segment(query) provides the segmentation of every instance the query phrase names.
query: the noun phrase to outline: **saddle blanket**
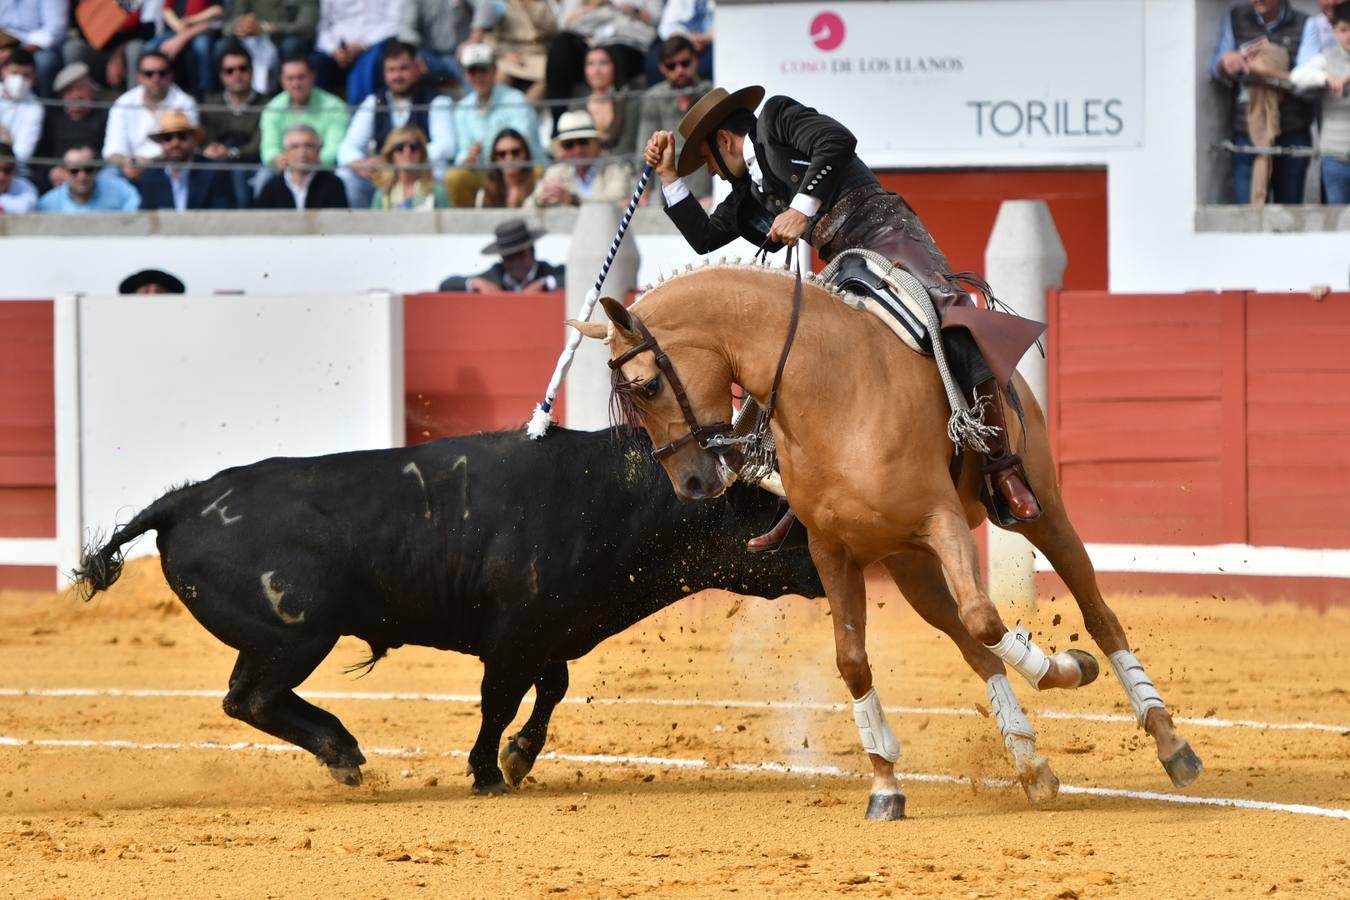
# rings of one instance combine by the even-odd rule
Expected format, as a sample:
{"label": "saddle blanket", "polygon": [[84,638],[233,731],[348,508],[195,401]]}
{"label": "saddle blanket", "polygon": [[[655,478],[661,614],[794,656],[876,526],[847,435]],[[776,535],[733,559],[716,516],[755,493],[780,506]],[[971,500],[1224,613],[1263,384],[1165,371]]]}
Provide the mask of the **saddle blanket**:
{"label": "saddle blanket", "polygon": [[926,325],[926,317],[918,302],[890,275],[889,269],[861,255],[847,254],[841,258],[830,283],[845,294],[844,301],[855,308],[865,310],[876,316],[914,351],[932,357],[932,337]]}

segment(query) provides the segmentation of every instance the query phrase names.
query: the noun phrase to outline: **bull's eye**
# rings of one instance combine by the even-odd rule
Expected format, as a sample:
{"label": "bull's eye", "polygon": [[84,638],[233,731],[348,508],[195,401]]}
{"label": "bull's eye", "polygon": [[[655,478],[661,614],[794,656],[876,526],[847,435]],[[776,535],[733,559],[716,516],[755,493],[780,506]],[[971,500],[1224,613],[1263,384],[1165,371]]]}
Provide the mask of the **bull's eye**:
{"label": "bull's eye", "polygon": [[661,387],[661,377],[658,373],[648,381],[636,385],[636,390],[640,398],[644,401],[650,401],[658,395]]}

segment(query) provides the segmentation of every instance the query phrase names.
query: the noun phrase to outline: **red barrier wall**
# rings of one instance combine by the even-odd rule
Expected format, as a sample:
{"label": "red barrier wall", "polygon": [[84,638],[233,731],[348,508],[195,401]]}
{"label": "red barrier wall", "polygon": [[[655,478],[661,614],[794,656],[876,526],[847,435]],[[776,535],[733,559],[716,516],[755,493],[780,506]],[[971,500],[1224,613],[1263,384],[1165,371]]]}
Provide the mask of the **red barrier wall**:
{"label": "red barrier wall", "polygon": [[[53,303],[49,300],[19,300],[0,303],[0,537],[55,537],[55,421],[53,367]],[[33,589],[50,589],[55,572],[47,567],[0,567],[0,586]]]}

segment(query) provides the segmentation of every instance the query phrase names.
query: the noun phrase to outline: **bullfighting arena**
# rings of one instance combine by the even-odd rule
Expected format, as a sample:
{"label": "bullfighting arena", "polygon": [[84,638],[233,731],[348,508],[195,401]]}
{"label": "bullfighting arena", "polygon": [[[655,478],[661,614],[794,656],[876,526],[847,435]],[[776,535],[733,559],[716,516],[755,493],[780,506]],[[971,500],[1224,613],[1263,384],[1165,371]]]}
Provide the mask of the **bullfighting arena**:
{"label": "bullfighting arena", "polygon": [[[479,663],[472,658],[419,648],[398,649],[363,680],[342,673],[366,648],[346,639],[300,692],[341,716],[371,759],[361,788],[337,785],[308,755],[273,743],[219,709],[234,655],[200,628],[168,591],[153,560],[139,560],[109,593],[86,607],[72,596],[0,592],[0,839],[4,895],[46,897],[702,896],[715,894],[1006,897],[1350,895],[1350,613],[1214,597],[1110,596],[1207,769],[1192,789],[1173,791],[1109,672],[1085,691],[1039,695],[1016,683],[1064,789],[1056,801],[1033,811],[1015,786],[994,725],[982,716],[985,692],[946,639],[922,624],[893,589],[871,582],[872,661],[901,743],[910,819],[891,823],[864,822],[868,767],[842,700],[825,603],[794,598],[778,602],[705,592],[613,638],[572,667],[572,686],[550,729],[549,746],[522,790],[495,799],[470,796],[464,756],[477,731]],[[1028,623],[1046,646],[1083,645],[1081,621],[1071,600],[1061,597],[1006,614]]]}

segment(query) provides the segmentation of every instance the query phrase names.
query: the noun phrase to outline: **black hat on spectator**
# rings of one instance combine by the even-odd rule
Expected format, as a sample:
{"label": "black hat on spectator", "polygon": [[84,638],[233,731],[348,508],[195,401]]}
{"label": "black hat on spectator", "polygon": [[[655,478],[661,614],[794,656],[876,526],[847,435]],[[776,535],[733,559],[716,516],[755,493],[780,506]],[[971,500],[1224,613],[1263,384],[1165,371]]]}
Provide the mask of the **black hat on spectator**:
{"label": "black hat on spectator", "polygon": [[547,231],[531,229],[523,218],[515,218],[504,221],[495,228],[496,240],[483,248],[482,253],[486,255],[497,255],[506,256],[533,246],[538,239],[544,235]]}
{"label": "black hat on spectator", "polygon": [[118,290],[119,294],[134,294],[139,292],[141,288],[150,285],[156,285],[160,287],[163,293],[171,293],[180,294],[185,293],[184,283],[176,277],[163,271],[154,269],[147,269],[132,274],[122,281]]}

